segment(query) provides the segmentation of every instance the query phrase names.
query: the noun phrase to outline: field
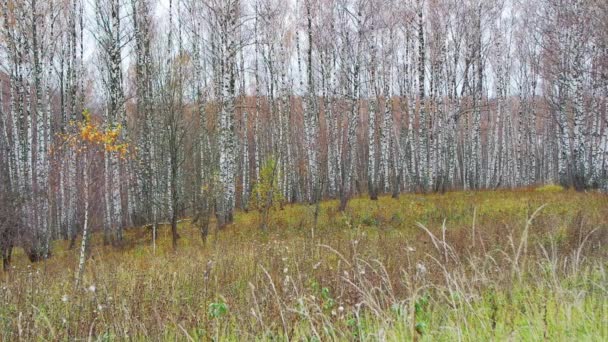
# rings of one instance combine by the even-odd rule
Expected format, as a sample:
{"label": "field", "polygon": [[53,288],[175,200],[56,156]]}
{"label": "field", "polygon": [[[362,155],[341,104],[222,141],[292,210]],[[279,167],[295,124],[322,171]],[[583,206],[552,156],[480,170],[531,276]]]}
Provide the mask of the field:
{"label": "field", "polygon": [[180,224],[179,250],[172,252],[169,226],[161,227],[156,249],[152,247],[151,232],[146,228],[129,229],[122,247],[102,246],[100,236],[95,235],[81,288],[74,289],[74,273],[77,266],[77,249],[67,250],[68,243],[61,241],[53,245],[53,257],[45,262],[31,265],[18,249],[11,272],[0,273],[0,335],[2,340],[66,340],[70,337],[94,340],[273,340],[288,341],[369,340],[472,341],[509,340],[608,341],[608,196],[597,193],[576,193],[549,186],[541,188],[509,191],[465,192],[426,195],[409,193],[397,199],[382,197],[376,202],[364,198],[352,199],[345,214],[337,211],[337,201],[322,202],[316,228],[314,224],[314,206],[292,205],[272,212],[268,230],[260,230],[260,214],[239,212],[233,224],[218,232],[213,231],[204,245],[197,228],[185,218]]}

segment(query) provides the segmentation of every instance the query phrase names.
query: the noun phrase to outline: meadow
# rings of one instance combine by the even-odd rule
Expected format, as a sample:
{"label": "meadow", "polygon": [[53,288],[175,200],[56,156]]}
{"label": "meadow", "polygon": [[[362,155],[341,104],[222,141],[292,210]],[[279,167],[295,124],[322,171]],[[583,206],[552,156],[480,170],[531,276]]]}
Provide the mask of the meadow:
{"label": "meadow", "polygon": [[353,198],[345,212],[337,212],[338,201],[323,201],[316,224],[314,205],[287,205],[271,212],[267,230],[260,230],[261,215],[254,211],[237,213],[234,223],[219,231],[212,231],[205,243],[197,227],[186,218],[180,221],[178,251],[172,250],[169,226],[161,226],[156,247],[152,245],[150,228],[129,228],[122,246],[103,246],[100,234],[94,233],[82,285],[74,289],[74,275],[78,261],[77,249],[69,250],[67,241],[54,242],[52,259],[32,265],[18,249],[11,271],[0,273],[0,336],[3,341],[30,340],[91,340],[95,341],[132,340],[236,341],[255,340],[292,341],[409,341],[478,341],[501,340],[528,341],[608,341],[608,198],[605,194],[565,191],[555,185],[529,189],[431,194],[405,194],[396,199],[383,195],[376,202],[365,198]]}

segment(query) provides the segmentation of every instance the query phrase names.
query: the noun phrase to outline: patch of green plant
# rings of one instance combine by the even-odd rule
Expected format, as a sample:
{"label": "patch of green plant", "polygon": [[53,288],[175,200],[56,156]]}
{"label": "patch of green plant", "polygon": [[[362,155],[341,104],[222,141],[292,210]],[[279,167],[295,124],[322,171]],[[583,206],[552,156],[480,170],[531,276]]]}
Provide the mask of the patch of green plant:
{"label": "patch of green plant", "polygon": [[429,327],[430,316],[430,312],[428,310],[430,296],[426,293],[420,297],[414,302],[415,324],[415,328],[416,332],[422,336],[426,334]]}
{"label": "patch of green plant", "polygon": [[361,224],[365,226],[371,227],[375,227],[378,226],[378,220],[374,217],[370,214],[372,213],[365,212],[361,218]]}
{"label": "patch of green plant", "polygon": [[220,302],[215,302],[210,304],[208,309],[208,313],[210,317],[214,319],[218,319],[224,316],[228,313],[228,305],[223,301],[218,301]]}

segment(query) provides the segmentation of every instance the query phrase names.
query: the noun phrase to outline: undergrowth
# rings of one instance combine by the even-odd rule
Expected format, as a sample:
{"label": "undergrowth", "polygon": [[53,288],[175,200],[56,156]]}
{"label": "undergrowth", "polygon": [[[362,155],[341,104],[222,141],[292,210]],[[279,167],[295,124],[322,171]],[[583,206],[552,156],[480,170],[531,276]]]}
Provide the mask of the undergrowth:
{"label": "undergrowth", "polygon": [[0,335],[3,340],[124,340],[278,340],[315,341],[338,340],[440,341],[529,340],[608,340],[608,281],[606,273],[608,226],[608,199],[602,194],[528,189],[515,191],[459,192],[427,195],[409,194],[396,199],[381,197],[377,202],[362,198],[352,199],[346,212],[337,212],[338,201],[323,202],[317,226],[313,227],[315,207],[304,205],[286,206],[271,213],[267,231],[260,230],[260,216],[257,212],[237,213],[234,224],[212,233],[204,245],[197,230],[186,218],[180,225],[179,249],[172,253],[169,227],[161,227],[156,251],[152,247],[151,232],[144,228],[129,229],[122,247],[102,246],[101,236],[94,234],[82,288],[72,288],[78,253],[61,240],[54,245],[51,260],[31,265],[21,251],[17,251],[13,269],[0,275]]}

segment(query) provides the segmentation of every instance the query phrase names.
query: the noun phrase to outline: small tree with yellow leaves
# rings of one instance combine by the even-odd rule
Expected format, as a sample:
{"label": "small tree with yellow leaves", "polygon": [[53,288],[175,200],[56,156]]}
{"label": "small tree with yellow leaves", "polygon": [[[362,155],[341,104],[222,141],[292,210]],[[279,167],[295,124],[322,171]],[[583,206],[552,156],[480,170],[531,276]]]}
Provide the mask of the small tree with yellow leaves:
{"label": "small tree with yellow leaves", "polygon": [[283,196],[278,185],[279,175],[279,171],[277,165],[277,161],[271,157],[265,161],[261,170],[259,181],[253,186],[250,202],[250,208],[259,210],[261,217],[261,224],[260,226],[263,230],[267,228],[270,210],[274,208],[279,208],[283,200]]}
{"label": "small tree with yellow leaves", "polygon": [[78,267],[75,279],[75,285],[78,287],[84,270],[90,231],[89,223],[90,219],[91,197],[91,193],[96,190],[103,189],[99,184],[103,172],[92,173],[92,169],[101,163],[107,155],[114,155],[123,160],[127,159],[129,153],[130,147],[128,143],[120,139],[122,128],[120,124],[107,127],[103,127],[99,120],[95,120],[86,109],[83,113],[83,119],[79,122],[70,122],[67,133],[60,135],[60,144],[54,153],[61,152],[71,152],[80,160],[83,174],[84,219],[80,252]]}

